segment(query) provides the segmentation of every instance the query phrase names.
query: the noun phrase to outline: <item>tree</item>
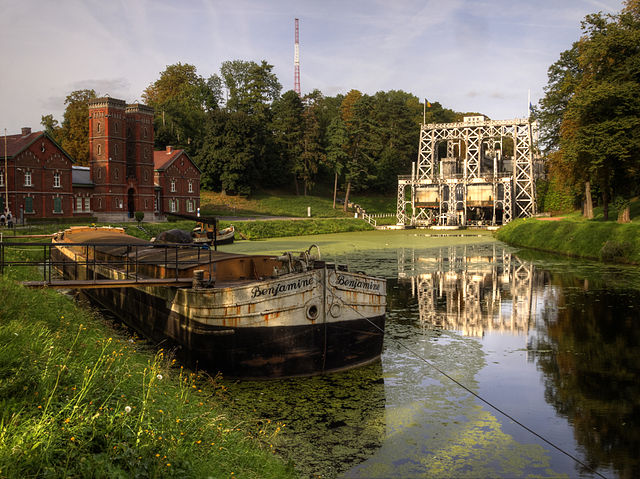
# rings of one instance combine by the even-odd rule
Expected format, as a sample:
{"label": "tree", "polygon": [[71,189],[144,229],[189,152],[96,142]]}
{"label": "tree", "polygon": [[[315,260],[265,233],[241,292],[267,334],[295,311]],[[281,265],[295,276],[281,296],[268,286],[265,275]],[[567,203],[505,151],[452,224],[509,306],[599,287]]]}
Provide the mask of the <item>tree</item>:
{"label": "tree", "polygon": [[327,131],[327,139],[328,143],[326,151],[326,163],[334,174],[333,207],[335,209],[338,179],[341,174],[348,159],[347,148],[348,150],[348,137],[345,126],[340,116],[336,116],[331,122]]}
{"label": "tree", "polygon": [[51,136],[54,140],[59,141],[60,127],[59,122],[50,114],[41,116],[41,125],[45,128],[45,132]]}
{"label": "tree", "polygon": [[186,149],[189,154],[195,155],[201,146],[205,132],[204,127],[207,112],[217,109],[222,97],[221,83],[218,78],[214,76],[206,80],[197,74],[196,67],[189,64],[178,63],[169,66],[160,74],[160,78],[146,88],[143,94],[144,101],[155,109],[154,126],[156,147],[163,149],[168,145]]}
{"label": "tree", "polygon": [[240,111],[250,114],[263,114],[269,105],[280,96],[281,86],[276,75],[272,72],[273,66],[263,60],[260,64],[250,61],[235,60],[223,62],[220,71],[222,81],[228,92],[228,99],[225,107],[231,111]]}
{"label": "tree", "polygon": [[304,196],[312,188],[315,182],[315,175],[317,174],[319,165],[325,161],[326,157],[322,143],[322,134],[319,113],[320,108],[319,103],[322,95],[316,90],[312,94],[305,96],[305,108],[303,114],[303,124],[302,153],[297,161],[294,165],[294,171],[299,179],[303,180],[304,188]]}
{"label": "tree", "polygon": [[565,163],[564,171],[570,174],[569,181],[585,183],[586,202],[592,184],[601,192],[605,220],[608,218],[608,207],[613,192],[626,199],[635,194],[640,176],[640,77],[640,9],[638,0],[629,0],[619,15],[592,14],[586,17],[582,24],[583,36],[571,49],[562,53],[560,59],[549,70],[549,81],[544,99],[540,103],[544,137],[551,148],[559,147],[562,153],[556,157]]}
{"label": "tree", "polygon": [[277,155],[280,161],[276,168],[282,178],[288,178],[291,173],[296,189],[296,193],[298,193],[298,178],[294,171],[294,165],[302,155],[304,129],[303,118],[304,106],[302,100],[295,91],[289,90],[280,98],[274,101],[272,105],[272,128],[275,145],[277,149]]}
{"label": "tree", "polygon": [[[89,109],[88,104],[91,99],[96,98],[96,94],[93,89],[85,90],[72,91],[65,99],[66,110],[63,117],[63,121],[58,134],[56,136],[60,141],[61,145],[79,165],[89,165],[90,160],[89,153]],[[55,127],[55,120],[50,121],[51,114],[42,118],[49,124],[44,126]]]}

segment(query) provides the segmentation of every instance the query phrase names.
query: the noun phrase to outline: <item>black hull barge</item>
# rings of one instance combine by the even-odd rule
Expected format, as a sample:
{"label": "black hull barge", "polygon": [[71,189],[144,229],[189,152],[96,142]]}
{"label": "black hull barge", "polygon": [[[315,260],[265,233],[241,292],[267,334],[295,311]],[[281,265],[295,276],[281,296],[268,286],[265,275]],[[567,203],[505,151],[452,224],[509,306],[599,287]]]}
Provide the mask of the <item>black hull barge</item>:
{"label": "black hull barge", "polygon": [[[123,287],[96,287],[85,291],[90,298],[119,317],[128,325],[156,343],[167,341],[180,347],[182,356],[212,372],[220,371],[227,377],[258,378],[276,378],[313,375],[344,370],[370,363],[380,357],[383,342],[386,302],[386,282],[382,279],[348,271],[343,267],[312,258],[309,251],[298,254],[286,253],[280,256],[234,254],[181,246],[159,248],[148,242],[126,235],[122,229],[79,227],[66,230],[54,236],[53,260],[66,279],[93,281],[98,285],[112,280],[137,280],[142,284]],[[175,277],[185,281],[185,286],[144,286],[144,280]]]}

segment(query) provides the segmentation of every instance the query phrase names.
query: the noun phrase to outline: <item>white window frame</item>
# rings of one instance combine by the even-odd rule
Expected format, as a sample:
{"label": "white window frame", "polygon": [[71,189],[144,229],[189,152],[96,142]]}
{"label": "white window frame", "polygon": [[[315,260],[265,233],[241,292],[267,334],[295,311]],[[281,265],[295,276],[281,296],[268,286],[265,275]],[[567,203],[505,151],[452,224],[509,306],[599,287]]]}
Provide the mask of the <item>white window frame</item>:
{"label": "white window frame", "polygon": [[189,180],[188,185],[188,191],[189,193],[193,193],[193,180]]}
{"label": "white window frame", "polygon": [[4,170],[0,170],[0,186],[5,186],[4,183]]}
{"label": "white window frame", "polygon": [[176,181],[175,179],[171,179],[170,190],[172,192],[176,192]]}
{"label": "white window frame", "polygon": [[76,212],[82,212],[82,210],[83,200],[81,196],[77,196],[79,197],[76,197]]}
{"label": "white window frame", "polygon": [[85,212],[89,212],[91,211],[90,206],[90,197],[85,197],[84,200],[84,210]]}
{"label": "white window frame", "polygon": [[32,181],[32,172],[30,171],[25,171],[24,182],[24,186],[33,186]]}
{"label": "white window frame", "polygon": [[61,175],[59,172],[55,172],[53,178],[53,187],[56,188],[61,188]]}

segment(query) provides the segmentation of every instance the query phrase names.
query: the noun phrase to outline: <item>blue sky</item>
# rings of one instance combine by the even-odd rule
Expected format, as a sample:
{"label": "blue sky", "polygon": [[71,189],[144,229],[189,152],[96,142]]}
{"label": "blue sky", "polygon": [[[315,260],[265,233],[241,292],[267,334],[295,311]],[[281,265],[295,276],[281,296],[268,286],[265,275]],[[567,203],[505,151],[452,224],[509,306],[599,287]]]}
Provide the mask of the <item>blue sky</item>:
{"label": "blue sky", "polygon": [[479,111],[497,120],[526,116],[528,89],[534,103],[543,95],[547,69],[580,35],[580,21],[591,12],[617,13],[622,7],[622,0],[371,0],[281,1],[233,0],[0,0],[0,41],[5,68],[0,78],[0,128],[16,134],[23,125],[39,130],[41,116],[50,113],[61,121],[65,96],[73,90],[89,88],[129,102],[140,101],[143,90],[157,79],[166,66],[178,62],[194,64],[202,77],[217,73],[223,60],[268,60],[283,86],[283,92],[293,87],[294,18],[300,18],[301,87],[304,94],[316,88],[330,96],[356,89],[369,94],[382,90],[403,90],[458,111]]}

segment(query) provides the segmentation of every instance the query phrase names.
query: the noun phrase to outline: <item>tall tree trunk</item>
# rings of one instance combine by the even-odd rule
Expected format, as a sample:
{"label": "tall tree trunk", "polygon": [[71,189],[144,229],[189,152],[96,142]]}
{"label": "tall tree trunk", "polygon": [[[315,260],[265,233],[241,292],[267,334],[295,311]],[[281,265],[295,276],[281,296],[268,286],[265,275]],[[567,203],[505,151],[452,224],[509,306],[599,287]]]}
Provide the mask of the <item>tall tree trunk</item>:
{"label": "tall tree trunk", "polygon": [[334,181],[333,201],[333,209],[335,209],[336,205],[337,190],[338,176],[337,172],[335,172]]}
{"label": "tall tree trunk", "polygon": [[347,212],[347,208],[350,190],[350,182],[348,182],[345,196],[345,199],[343,207],[343,211]]}
{"label": "tall tree trunk", "polygon": [[609,218],[609,197],[608,188],[605,187],[603,191],[603,218],[606,222]]}
{"label": "tall tree trunk", "polygon": [[299,196],[299,189],[298,180],[296,175],[294,175],[294,180],[296,196]]}
{"label": "tall tree trunk", "polygon": [[617,223],[629,223],[631,222],[630,217],[630,206],[628,205],[621,209],[618,213]]}
{"label": "tall tree trunk", "polygon": [[584,211],[583,215],[588,219],[593,219],[594,215],[593,210],[593,204],[590,185],[590,181],[585,181],[585,204]]}

